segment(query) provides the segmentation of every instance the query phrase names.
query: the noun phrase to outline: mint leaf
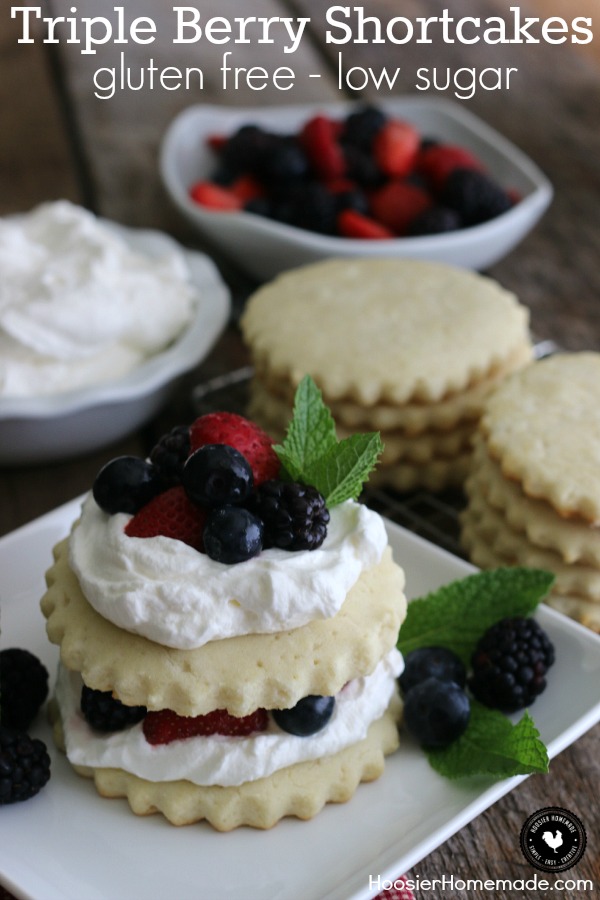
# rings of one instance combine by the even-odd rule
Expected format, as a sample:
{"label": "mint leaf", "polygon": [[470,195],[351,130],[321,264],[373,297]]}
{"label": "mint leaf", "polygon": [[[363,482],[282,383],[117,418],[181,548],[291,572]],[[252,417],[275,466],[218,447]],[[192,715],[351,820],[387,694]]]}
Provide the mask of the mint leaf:
{"label": "mint leaf", "polygon": [[323,402],[321,393],[310,376],[305,376],[299,384],[295,395],[293,416],[282,445],[276,445],[274,449],[291,480],[307,480],[301,478],[310,466],[337,443],[334,420],[328,408]]}
{"label": "mint leaf", "polygon": [[321,393],[310,376],[305,376],[298,386],[295,397],[293,415],[283,443],[274,447],[282,465],[282,477],[312,485],[322,493],[328,506],[332,507],[349,499],[356,499],[383,449],[379,433],[357,434],[338,442],[336,435],[334,421],[329,410],[323,401]]}
{"label": "mint leaf", "polygon": [[456,653],[467,664],[477,643],[484,631],[497,621],[506,617],[530,615],[550,589],[554,581],[554,575],[544,570],[518,567],[511,567],[476,573],[444,586],[423,598],[414,600],[408,604],[407,616],[401,628],[397,647],[405,655],[418,647],[444,646]]}
{"label": "mint leaf", "polygon": [[548,755],[534,722],[527,711],[515,726],[502,712],[491,709],[472,701],[469,725],[463,735],[445,749],[426,752],[430,763],[439,774],[452,779],[481,774],[502,778],[523,774],[546,773],[549,767]]}
{"label": "mint leaf", "polygon": [[361,492],[363,485],[374,466],[383,448],[379,433],[354,434],[339,442],[307,468],[303,473],[307,481],[316,487],[323,495],[328,506],[334,506],[348,499],[356,499]]}

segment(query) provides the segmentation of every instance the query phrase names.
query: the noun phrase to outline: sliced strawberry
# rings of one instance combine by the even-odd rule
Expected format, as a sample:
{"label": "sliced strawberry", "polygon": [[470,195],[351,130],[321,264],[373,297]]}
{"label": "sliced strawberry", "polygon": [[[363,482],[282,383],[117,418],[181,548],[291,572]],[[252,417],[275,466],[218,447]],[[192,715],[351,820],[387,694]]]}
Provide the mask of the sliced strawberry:
{"label": "sliced strawberry", "polygon": [[223,147],[228,139],[226,135],[215,133],[216,134],[211,134],[206,138],[206,142],[209,147],[216,153],[220,152]]}
{"label": "sliced strawberry", "polygon": [[373,193],[370,199],[370,207],[373,217],[382,225],[397,235],[405,234],[411,221],[421,214],[432,205],[432,198],[425,190],[408,182],[397,180],[392,180]]}
{"label": "sliced strawberry", "polygon": [[341,147],[337,140],[339,131],[336,123],[321,114],[309,120],[304,126],[300,135],[300,142],[312,166],[321,179],[328,181],[339,178],[344,175],[346,168],[345,158]]}
{"label": "sliced strawberry", "polygon": [[260,183],[251,175],[240,175],[230,186],[230,190],[241,202],[243,206],[250,200],[264,195],[264,190]]}
{"label": "sliced strawberry", "polygon": [[280,462],[273,448],[273,439],[256,424],[237,414],[224,412],[208,413],[198,419],[190,426],[190,447],[192,452],[207,444],[222,443],[235,448],[246,458],[252,469],[255,487],[264,481],[279,477]]}
{"label": "sliced strawberry", "polygon": [[223,211],[233,211],[240,210],[243,204],[239,197],[232,191],[208,181],[199,181],[192,186],[189,192],[191,199],[200,205],[214,210]]}
{"label": "sliced strawberry", "polygon": [[388,120],[378,132],[375,137],[373,144],[373,156],[380,170],[386,175],[392,178],[402,177],[408,174],[414,166],[420,145],[420,135],[416,128],[409,123],[397,120]]}
{"label": "sliced strawberry", "polygon": [[203,532],[207,514],[205,510],[192,503],[181,486],[176,486],[161,493],[140,509],[130,520],[125,528],[125,533],[130,537],[147,538],[161,535],[184,542],[199,551],[203,551]]}
{"label": "sliced strawberry", "polygon": [[268,712],[261,708],[246,716],[234,717],[221,708],[210,713],[193,717],[183,717],[168,709],[155,712],[148,712],[144,718],[142,728],[147,741],[152,745],[167,744],[173,741],[194,737],[218,734],[235,737],[241,737],[265,730],[268,724]]}
{"label": "sliced strawberry", "polygon": [[338,233],[342,236],[349,238],[372,239],[391,239],[395,237],[394,233],[387,228],[371,218],[351,209],[346,209],[339,213],[336,221]]}
{"label": "sliced strawberry", "polygon": [[457,168],[465,168],[483,170],[484,166],[476,156],[464,147],[446,144],[434,144],[424,149],[419,153],[416,163],[416,168],[423,175],[434,191],[439,192],[443,187],[449,175]]}

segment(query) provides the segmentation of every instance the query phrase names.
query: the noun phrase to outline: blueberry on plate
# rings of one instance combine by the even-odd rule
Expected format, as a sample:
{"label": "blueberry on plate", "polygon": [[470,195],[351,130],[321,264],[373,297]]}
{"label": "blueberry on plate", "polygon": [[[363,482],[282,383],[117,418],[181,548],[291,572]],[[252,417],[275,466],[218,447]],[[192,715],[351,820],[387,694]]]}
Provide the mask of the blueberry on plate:
{"label": "blueberry on plate", "polygon": [[120,512],[134,514],[151,500],[165,489],[165,484],[159,470],[150,462],[139,457],[122,456],[109,461],[99,472],[93,484],[93,495],[96,502],[103,511],[111,515]]}
{"label": "blueberry on plate", "polygon": [[275,721],[280,728],[288,733],[298,736],[309,736],[323,729],[329,721],[335,708],[335,698],[330,696],[308,695],[300,700],[295,706],[289,709],[277,710],[272,710],[272,714]]}
{"label": "blueberry on plate", "polygon": [[210,559],[227,564],[234,564],[246,561],[260,553],[263,543],[263,524],[261,520],[245,508],[233,506],[224,506],[211,511],[206,522],[203,537],[205,550]]}
{"label": "blueberry on plate", "polygon": [[188,497],[194,502],[203,507],[210,508],[241,503],[249,496],[253,486],[253,478],[251,466],[243,455],[236,449],[226,444],[207,444],[197,450],[188,457],[183,468],[182,483]]}
{"label": "blueberry on plate", "polygon": [[407,654],[405,658],[405,668],[399,678],[399,684],[404,695],[416,685],[431,676],[435,677],[443,681],[453,681],[461,687],[465,687],[466,679],[466,672],[464,664],[452,651],[444,647],[435,646],[419,648]]}
{"label": "blueberry on plate", "polygon": [[404,722],[407,729],[422,747],[429,750],[445,748],[462,735],[466,729],[470,718],[470,701],[461,687],[452,681],[443,681],[434,677],[429,677],[411,689],[405,697],[404,712]]}

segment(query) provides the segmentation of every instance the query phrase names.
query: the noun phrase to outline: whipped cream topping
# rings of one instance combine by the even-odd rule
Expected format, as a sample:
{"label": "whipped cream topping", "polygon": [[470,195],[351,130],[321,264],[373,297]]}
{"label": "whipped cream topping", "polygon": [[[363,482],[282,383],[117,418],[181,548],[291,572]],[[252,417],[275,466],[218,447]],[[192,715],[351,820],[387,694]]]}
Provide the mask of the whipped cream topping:
{"label": "whipped cream topping", "polygon": [[198,785],[232,786],[265,777],[284,767],[334,754],[364,738],[371,723],[383,715],[396,688],[396,678],[402,672],[403,662],[400,653],[394,648],[378,665],[371,675],[358,678],[347,684],[337,696],[334,714],[325,728],[311,737],[298,737],[282,731],[271,718],[267,731],[241,738],[219,735],[205,736],[176,741],[166,745],[152,746],[145,740],[141,722],[124,731],[101,735],[91,729],[79,711],[82,681],[79,675],[60,667],[55,695],[61,711],[67,755],[71,763],[95,768],[116,767],[150,781],[168,781],[184,779]]}
{"label": "whipped cream topping", "polygon": [[0,221],[0,397],[45,395],[94,385],[126,374],[147,358],[166,348],[191,320],[196,297],[184,256],[175,244],[165,239],[160,256],[135,252],[121,235],[89,212],[64,200],[40,205],[28,214],[8,217]]}
{"label": "whipped cream topping", "polygon": [[123,530],[131,517],[123,513],[108,515],[99,508],[90,494],[83,503],[81,517],[72,530],[69,546],[69,561],[87,599],[97,612],[117,626],[161,644],[180,649],[198,648],[209,641],[247,634],[268,633],[292,629],[336,614],[362,571],[378,563],[388,542],[382,517],[364,505],[351,500],[332,508],[326,540],[317,550],[292,552],[272,548],[245,562],[230,566],[213,560],[180,541],[163,536],[147,538],[128,537]]}

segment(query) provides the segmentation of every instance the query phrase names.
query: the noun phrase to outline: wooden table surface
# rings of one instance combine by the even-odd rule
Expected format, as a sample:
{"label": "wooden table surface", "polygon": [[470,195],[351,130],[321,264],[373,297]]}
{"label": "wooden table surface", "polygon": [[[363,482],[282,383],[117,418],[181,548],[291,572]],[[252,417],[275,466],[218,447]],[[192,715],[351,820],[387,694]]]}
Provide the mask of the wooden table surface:
{"label": "wooden table surface", "polygon": [[[151,56],[159,67],[201,65],[205,75],[204,91],[118,91],[112,100],[94,99],[91,78],[96,68],[118,65],[122,47],[108,42],[94,55],[81,54],[77,44],[17,43],[21,25],[5,3],[0,14],[0,214],[24,211],[42,201],[67,197],[125,225],[160,227],[191,247],[204,247],[169,205],[157,173],[157,149],[163,132],[175,114],[193,102],[212,102],[241,106],[384,97],[388,92],[339,90],[337,72],[339,47],[325,43],[325,4],[320,0],[251,0],[241,14],[238,0],[197,0],[203,19],[216,15],[308,16],[312,23],[298,50],[288,59],[279,43],[266,49],[254,43],[236,45],[234,57],[238,66],[292,65],[297,74],[295,87],[285,95],[272,87],[258,93],[246,87],[223,92],[216,77],[224,48],[216,45],[173,45],[173,10],[159,0],[127,0],[127,17],[150,15],[157,24],[157,39],[150,47],[129,43],[125,49],[129,66],[147,66]],[[436,42],[432,45],[354,44],[343,47],[343,66],[402,67],[393,94],[415,94],[415,73],[419,66],[448,68],[493,66],[518,69],[509,91],[478,91],[471,100],[459,101],[514,141],[544,169],[556,188],[550,212],[520,246],[490,271],[530,307],[535,335],[558,340],[566,349],[600,349],[600,69],[597,43],[578,52],[569,45],[527,44],[485,45]],[[524,862],[518,847],[519,829],[529,814],[547,805],[563,806],[578,814],[588,828],[588,851],[568,877],[590,879],[600,888],[600,730],[598,726],[557,757],[548,776],[533,776],[413,868],[411,875],[422,879],[454,874],[456,878],[529,878],[534,870]],[[87,490],[102,461],[121,453],[146,453],[157,435],[191,414],[188,389],[148,427],[106,450],[56,465],[0,469],[0,535]],[[193,374],[190,384],[236,367],[247,360],[234,323],[208,358]],[[253,285],[227,261],[217,258],[239,302]],[[437,0],[405,0],[400,13],[408,17],[440,14]],[[79,0],[77,16],[114,15],[113,4],[105,0]],[[515,1],[479,0],[477,16],[507,16]],[[393,0],[370,0],[366,11],[384,22],[399,11]],[[52,0],[44,5],[45,15],[71,15],[71,0]],[[473,15],[473,4],[460,0],[450,5],[453,16]],[[544,14],[541,0],[536,7],[521,2],[522,14]],[[491,893],[475,888],[468,897],[488,897]],[[567,19],[579,13],[577,2],[570,4]],[[581,15],[597,1],[582,3]],[[426,896],[459,896],[447,891]],[[523,896],[499,891],[492,896]],[[589,896],[584,890],[569,896]]]}

